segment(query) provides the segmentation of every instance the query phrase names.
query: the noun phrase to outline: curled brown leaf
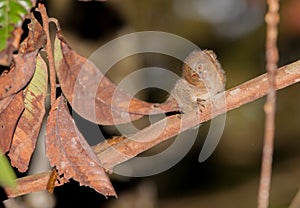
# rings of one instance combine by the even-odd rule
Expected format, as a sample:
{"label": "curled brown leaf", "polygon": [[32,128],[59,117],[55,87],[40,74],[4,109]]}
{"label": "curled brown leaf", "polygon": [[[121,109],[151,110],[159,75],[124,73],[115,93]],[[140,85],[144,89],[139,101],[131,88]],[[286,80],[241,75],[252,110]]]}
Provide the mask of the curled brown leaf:
{"label": "curled brown leaf", "polygon": [[15,95],[14,94],[12,100],[5,109],[0,114],[0,148],[5,154],[10,148],[11,142],[16,125],[19,118],[24,109],[23,95],[22,91]]}
{"label": "curled brown leaf", "polygon": [[106,196],[117,196],[110,181],[103,168],[101,167],[98,159],[90,147],[77,128],[75,123],[68,111],[66,103],[63,97],[61,95],[52,107],[48,118],[46,130],[46,153],[52,166],[55,166],[60,176],[60,182],[65,182],[72,178],[77,181],[82,185],[88,186],[93,188],[98,192]]}
{"label": "curled brown leaf", "polygon": [[98,124],[109,125],[114,125],[129,122],[140,118],[144,115],[155,114],[164,112],[177,110],[177,106],[168,104],[160,108],[160,104],[149,103],[135,98],[119,89],[89,60],[81,56],[69,47],[63,37],[60,31],[58,31],[55,42],[55,63],[58,77],[63,92],[73,109],[84,118]]}
{"label": "curled brown leaf", "polygon": [[31,14],[31,21],[28,25],[28,29],[29,31],[28,35],[25,40],[21,43],[19,49],[19,53],[23,54],[31,52],[39,49],[45,45],[46,41],[46,34],[41,25],[36,19],[32,13]]}
{"label": "curled brown leaf", "polygon": [[38,50],[46,43],[45,33],[42,28],[42,27],[31,13],[31,22],[32,23],[28,24],[29,32],[27,37],[20,45],[19,54],[13,56],[13,63],[9,72],[5,73],[0,76],[0,101],[4,98],[14,94],[21,90],[25,86],[26,86],[32,77],[33,76],[36,62],[36,57]]}
{"label": "curled brown leaf", "polygon": [[24,91],[25,97],[25,109],[20,118],[15,131],[12,142],[10,151],[9,156],[11,160],[11,164],[15,167],[17,167],[20,172],[25,172],[28,168],[31,157],[36,145],[37,137],[38,137],[45,113],[45,101],[47,90],[47,66],[43,59],[39,55],[36,62],[37,64],[34,76]]}
{"label": "curled brown leaf", "polygon": [[0,77],[0,100],[14,94],[18,92],[25,86],[26,86],[32,77],[34,73],[37,52],[35,51],[34,51],[24,55],[14,55],[14,64],[8,73],[2,74]]}
{"label": "curled brown leaf", "polygon": [[12,100],[13,100],[14,96],[15,95],[10,95],[12,96],[9,96],[1,100],[0,101],[0,115],[4,109],[5,110]]}

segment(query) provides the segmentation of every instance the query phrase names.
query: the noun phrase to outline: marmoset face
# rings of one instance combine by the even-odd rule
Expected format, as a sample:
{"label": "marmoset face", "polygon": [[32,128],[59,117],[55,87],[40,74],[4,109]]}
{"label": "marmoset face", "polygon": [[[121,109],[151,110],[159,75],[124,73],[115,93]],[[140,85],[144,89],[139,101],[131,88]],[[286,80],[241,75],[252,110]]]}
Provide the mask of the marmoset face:
{"label": "marmoset face", "polygon": [[218,92],[223,91],[225,87],[225,74],[220,64],[216,58],[216,56],[214,52],[210,50],[203,50],[205,51],[196,50],[191,53],[185,60],[183,68],[183,77],[187,82],[196,87],[203,88],[207,88],[207,90],[212,90]]}
{"label": "marmoset face", "polygon": [[216,94],[225,90],[225,73],[216,58],[216,56],[213,51],[207,50],[203,51],[197,50],[189,54],[189,55],[184,61],[182,77],[177,81],[174,87],[171,92],[171,95],[168,100],[175,99],[180,107],[182,112],[194,111],[197,112],[207,104],[210,103]]}

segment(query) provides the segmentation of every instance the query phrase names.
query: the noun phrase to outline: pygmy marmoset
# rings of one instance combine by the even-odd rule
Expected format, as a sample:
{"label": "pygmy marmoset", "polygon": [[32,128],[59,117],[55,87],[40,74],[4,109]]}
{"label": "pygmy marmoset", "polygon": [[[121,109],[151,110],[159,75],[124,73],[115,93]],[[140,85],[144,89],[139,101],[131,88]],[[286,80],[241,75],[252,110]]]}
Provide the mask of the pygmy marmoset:
{"label": "pygmy marmoset", "polygon": [[179,106],[181,111],[184,113],[191,111],[199,112],[207,103],[212,103],[213,99],[216,94],[225,90],[225,73],[217,59],[215,53],[210,50],[199,51],[201,50],[195,50],[188,55],[184,62],[182,76],[176,83],[170,94],[170,96],[167,101],[168,103],[171,99],[175,99]]}

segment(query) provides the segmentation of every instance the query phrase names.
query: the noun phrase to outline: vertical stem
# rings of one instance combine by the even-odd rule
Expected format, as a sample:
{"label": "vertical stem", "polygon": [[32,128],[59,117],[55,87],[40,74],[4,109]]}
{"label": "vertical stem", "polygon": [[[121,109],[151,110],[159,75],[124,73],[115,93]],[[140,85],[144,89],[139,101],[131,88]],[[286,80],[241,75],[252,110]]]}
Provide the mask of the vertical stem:
{"label": "vertical stem", "polygon": [[50,83],[50,100],[51,106],[53,105],[56,99],[56,83],[55,66],[53,53],[51,43],[49,28],[49,22],[47,12],[45,7],[43,4],[39,3],[38,6],[42,19],[43,24],[43,28],[46,34],[47,42],[45,47],[48,60],[49,64]]}
{"label": "vertical stem", "polygon": [[265,130],[263,152],[262,159],[261,174],[259,187],[258,200],[258,208],[267,208],[269,205],[270,185],[271,181],[274,142],[275,122],[276,98],[276,90],[275,92],[276,85],[275,81],[277,69],[277,63],[279,58],[277,44],[277,39],[278,31],[277,27],[279,20],[279,16],[278,12],[279,8],[279,0],[267,0],[268,7],[268,11],[265,17],[265,20],[267,24],[266,41],[266,67],[268,76],[269,86],[269,90],[264,108],[266,117],[265,120]]}
{"label": "vertical stem", "polygon": [[[46,48],[46,52],[49,64],[50,84],[50,100],[51,108],[54,104],[56,99],[56,80],[55,65],[53,52],[51,44],[51,41],[49,27],[49,20],[46,9],[44,5],[45,4],[38,3],[38,8],[40,12],[42,18],[43,26],[44,32],[45,30],[47,40],[45,48]],[[48,179],[47,188],[46,188],[51,194],[53,191],[55,182],[57,177],[57,173],[55,168],[52,168],[52,172],[51,173],[49,181]]]}

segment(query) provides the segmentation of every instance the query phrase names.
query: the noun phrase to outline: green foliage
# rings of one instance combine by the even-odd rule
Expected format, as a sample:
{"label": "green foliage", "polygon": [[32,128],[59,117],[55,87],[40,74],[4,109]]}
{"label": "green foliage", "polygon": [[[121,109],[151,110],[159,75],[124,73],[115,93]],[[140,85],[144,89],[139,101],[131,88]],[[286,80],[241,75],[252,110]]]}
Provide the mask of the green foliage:
{"label": "green foliage", "polygon": [[16,176],[6,157],[5,154],[4,156],[0,150],[0,185],[7,186],[16,187]]}
{"label": "green foliage", "polygon": [[16,27],[20,27],[23,21],[24,17],[32,7],[32,4],[30,0],[0,0],[0,51],[1,51],[7,47],[8,43],[8,39],[12,37],[12,33],[13,31]]}

